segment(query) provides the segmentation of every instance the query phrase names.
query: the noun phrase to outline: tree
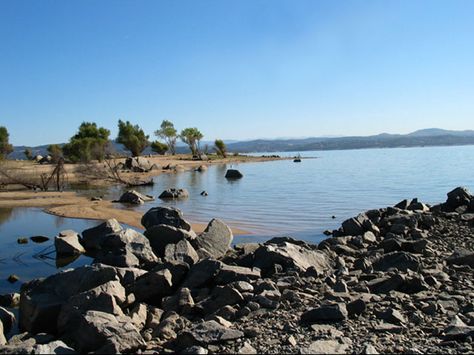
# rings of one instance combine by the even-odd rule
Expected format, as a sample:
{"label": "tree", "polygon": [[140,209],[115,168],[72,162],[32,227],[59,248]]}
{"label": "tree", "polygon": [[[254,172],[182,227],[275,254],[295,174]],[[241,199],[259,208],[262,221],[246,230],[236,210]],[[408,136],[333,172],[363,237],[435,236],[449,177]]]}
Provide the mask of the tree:
{"label": "tree", "polygon": [[27,160],[32,160],[33,158],[33,153],[31,149],[32,148],[26,148],[24,151],[25,156]]}
{"label": "tree", "polygon": [[216,139],[214,143],[215,147],[214,148],[219,156],[221,156],[224,158],[228,157],[227,156],[227,148],[223,140],[219,139]]}
{"label": "tree", "polygon": [[102,127],[97,127],[97,123],[83,122],[80,126],[78,132],[71,138],[69,142],[63,146],[63,152],[65,157],[74,162],[88,162],[95,159],[101,161],[105,158],[107,147],[108,147],[110,131]]}
{"label": "tree", "polygon": [[176,152],[175,148],[176,144],[177,136],[177,131],[174,126],[173,123],[167,120],[163,120],[161,124],[160,129],[154,132],[155,135],[165,140],[165,141],[168,146],[170,152],[173,156]]}
{"label": "tree", "polygon": [[13,147],[9,142],[9,134],[5,126],[0,126],[0,160],[1,160],[5,158],[13,151]]}
{"label": "tree", "polygon": [[182,141],[188,145],[194,157],[195,156],[199,156],[200,154],[200,141],[203,137],[203,135],[198,129],[194,127],[195,128],[186,128],[181,131],[180,137]]}
{"label": "tree", "polygon": [[143,151],[149,144],[148,140],[149,136],[145,135],[144,131],[137,125],[133,125],[128,121],[124,122],[120,120],[118,124],[119,129],[119,133],[117,138],[117,142],[123,144],[132,154],[132,156],[139,156]]}
{"label": "tree", "polygon": [[57,163],[59,160],[63,155],[62,148],[57,144],[53,144],[48,146],[47,150],[51,156],[52,159],[51,160],[52,163]]}
{"label": "tree", "polygon": [[153,151],[160,155],[164,155],[169,148],[169,145],[158,141],[155,141],[151,143],[151,147],[152,151]]}

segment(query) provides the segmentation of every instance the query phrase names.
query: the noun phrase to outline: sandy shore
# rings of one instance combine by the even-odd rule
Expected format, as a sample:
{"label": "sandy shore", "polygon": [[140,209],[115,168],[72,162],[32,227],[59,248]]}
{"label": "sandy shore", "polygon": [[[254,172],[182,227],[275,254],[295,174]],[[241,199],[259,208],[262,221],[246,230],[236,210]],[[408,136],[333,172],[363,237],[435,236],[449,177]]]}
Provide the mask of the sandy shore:
{"label": "sandy shore", "polygon": [[[45,192],[23,191],[17,191],[13,192],[0,192],[0,208],[29,207],[41,207],[47,213],[63,217],[86,219],[103,220],[114,218],[120,222],[143,230],[141,223],[142,212],[117,208],[117,204],[110,201],[91,201],[87,198],[79,195],[74,192]],[[236,235],[252,234],[251,233],[234,226],[230,226],[235,236]],[[193,230],[199,233],[205,229],[207,225],[196,223],[192,223]]]}

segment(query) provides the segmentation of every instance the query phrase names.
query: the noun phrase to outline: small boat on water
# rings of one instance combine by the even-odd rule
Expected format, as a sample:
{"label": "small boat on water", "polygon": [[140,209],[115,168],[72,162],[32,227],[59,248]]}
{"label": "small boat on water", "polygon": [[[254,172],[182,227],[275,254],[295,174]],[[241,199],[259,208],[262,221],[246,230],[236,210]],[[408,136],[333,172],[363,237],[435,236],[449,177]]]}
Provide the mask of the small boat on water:
{"label": "small boat on water", "polygon": [[298,156],[294,157],[293,163],[294,162],[301,162],[301,157],[299,153]]}

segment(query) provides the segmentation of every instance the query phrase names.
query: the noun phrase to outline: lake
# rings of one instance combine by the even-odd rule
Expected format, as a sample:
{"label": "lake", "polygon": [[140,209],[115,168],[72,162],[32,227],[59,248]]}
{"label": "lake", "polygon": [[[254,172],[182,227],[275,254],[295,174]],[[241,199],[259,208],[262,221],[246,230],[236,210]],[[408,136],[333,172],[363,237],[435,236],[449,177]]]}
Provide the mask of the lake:
{"label": "lake", "polygon": [[[423,202],[432,204],[446,201],[447,192],[458,186],[465,186],[474,191],[474,146],[450,147],[408,148],[302,152],[302,163],[286,160],[258,163],[233,164],[232,168],[238,168],[245,176],[239,180],[229,181],[223,177],[230,165],[214,165],[204,172],[187,172],[175,174],[162,174],[154,178],[155,186],[136,188],[141,192],[157,197],[165,188],[187,188],[191,196],[185,200],[165,202],[158,199],[137,207],[119,206],[123,208],[137,209],[144,212],[157,205],[172,205],[181,209],[187,219],[193,222],[207,223],[213,218],[219,218],[231,225],[249,231],[248,235],[236,236],[234,242],[262,241],[273,236],[289,235],[316,243],[324,238],[323,230],[338,228],[343,220],[366,210],[394,205],[403,199],[417,197]],[[95,221],[68,219],[48,215],[37,209],[16,209],[0,212],[0,294],[18,288],[20,283],[11,285],[5,279],[12,273],[18,274],[23,281],[57,271],[53,254],[51,259],[39,259],[32,256],[53,244],[52,240],[44,244],[33,244],[20,245],[15,241],[21,236],[44,235],[52,237],[63,229],[73,229],[79,232],[99,223]],[[89,195],[104,194],[106,198],[117,199],[123,191],[122,186],[103,189],[92,189],[80,192]],[[90,262],[90,258],[82,257],[66,267],[73,267]],[[268,153],[294,157],[298,152]],[[200,196],[201,191],[207,191],[209,196]]]}

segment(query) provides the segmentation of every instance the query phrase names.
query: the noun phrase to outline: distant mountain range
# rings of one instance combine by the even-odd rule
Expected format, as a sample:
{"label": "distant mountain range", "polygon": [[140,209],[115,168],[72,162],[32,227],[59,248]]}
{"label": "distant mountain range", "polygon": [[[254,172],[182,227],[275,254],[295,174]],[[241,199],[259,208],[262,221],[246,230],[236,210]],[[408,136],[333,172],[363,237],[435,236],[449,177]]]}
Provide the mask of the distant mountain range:
{"label": "distant mountain range", "polygon": [[[474,130],[454,131],[434,128],[420,130],[407,134],[391,134],[385,133],[369,136],[327,137],[300,138],[294,139],[260,139],[244,141],[229,140],[225,141],[229,152],[238,152],[242,153],[259,152],[274,152],[297,151],[322,150],[339,150],[356,149],[432,146],[474,145]],[[47,145],[33,147],[21,146],[15,146],[13,151],[9,156],[10,159],[25,159],[24,150],[28,148],[32,149],[34,155],[47,155]],[[127,152],[121,144],[113,142],[116,152],[123,154],[127,154]],[[177,147],[177,153],[188,153],[189,149],[180,143]],[[200,143],[203,149],[207,143],[209,150],[212,150],[213,142],[209,141],[204,141]],[[147,148],[143,154],[148,154],[152,153],[151,149]]]}

